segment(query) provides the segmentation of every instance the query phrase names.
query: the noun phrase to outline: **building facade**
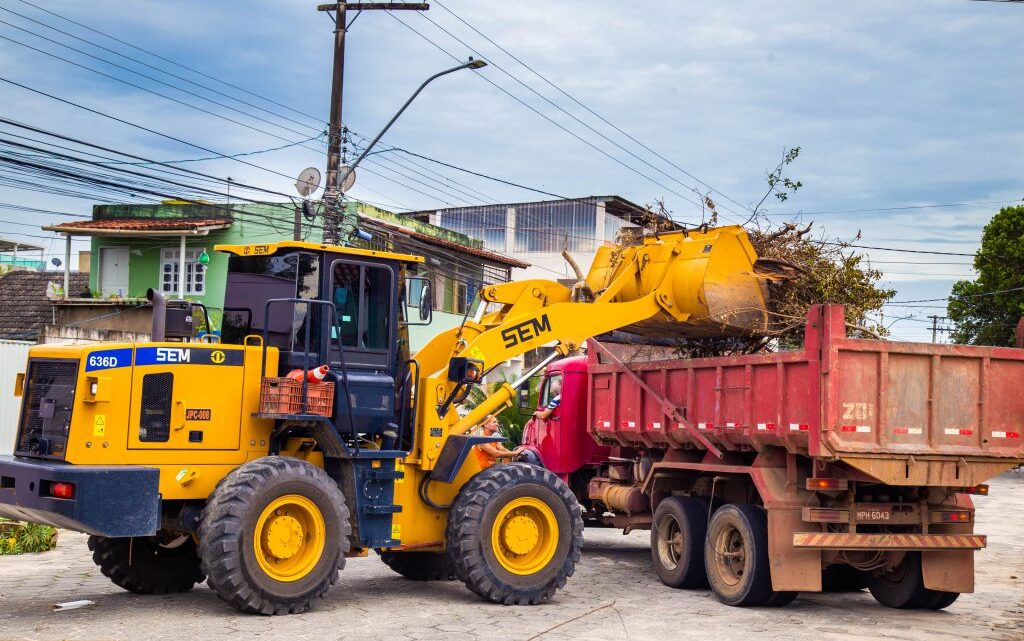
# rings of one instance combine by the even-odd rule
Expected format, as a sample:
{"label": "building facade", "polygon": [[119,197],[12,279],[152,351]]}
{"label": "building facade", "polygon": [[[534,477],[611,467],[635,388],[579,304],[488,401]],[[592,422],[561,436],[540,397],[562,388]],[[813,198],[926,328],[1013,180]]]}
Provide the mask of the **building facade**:
{"label": "building facade", "polygon": [[618,196],[590,196],[585,198],[474,206],[414,212],[405,216],[482,240],[485,249],[514,256],[530,264],[518,277],[575,281],[574,274],[560,253],[566,248],[585,272],[589,268],[598,247],[607,242],[612,242],[623,228],[640,226],[647,210]]}

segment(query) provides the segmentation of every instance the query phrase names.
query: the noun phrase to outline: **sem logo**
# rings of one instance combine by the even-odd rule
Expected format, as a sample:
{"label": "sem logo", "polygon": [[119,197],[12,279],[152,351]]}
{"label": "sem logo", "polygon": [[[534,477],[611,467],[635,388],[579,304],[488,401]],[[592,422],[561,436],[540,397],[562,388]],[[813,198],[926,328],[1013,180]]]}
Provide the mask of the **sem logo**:
{"label": "sem logo", "polygon": [[552,329],[547,314],[543,314],[539,319],[531,319],[514,326],[501,331],[501,337],[506,348],[511,348],[525,341],[531,340],[538,337],[543,333]]}
{"label": "sem logo", "polygon": [[210,357],[211,361],[215,364],[222,364],[226,359],[224,352],[219,350],[216,350],[211,353]]}
{"label": "sem logo", "polygon": [[191,350],[180,348],[156,348],[156,362],[161,363],[189,363],[191,358]]}

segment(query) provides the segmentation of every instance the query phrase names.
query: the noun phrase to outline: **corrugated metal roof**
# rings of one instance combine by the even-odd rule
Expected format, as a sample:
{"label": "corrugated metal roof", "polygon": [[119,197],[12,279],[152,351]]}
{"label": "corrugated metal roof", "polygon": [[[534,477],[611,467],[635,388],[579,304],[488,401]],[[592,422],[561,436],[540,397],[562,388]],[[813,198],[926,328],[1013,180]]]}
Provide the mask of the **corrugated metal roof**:
{"label": "corrugated metal roof", "polygon": [[375,218],[371,218],[372,223],[406,235],[417,240],[440,247],[475,256],[491,262],[512,267],[525,269],[531,266],[530,264],[508,256],[487,250],[471,247],[423,233],[417,231],[411,228],[391,224]]}

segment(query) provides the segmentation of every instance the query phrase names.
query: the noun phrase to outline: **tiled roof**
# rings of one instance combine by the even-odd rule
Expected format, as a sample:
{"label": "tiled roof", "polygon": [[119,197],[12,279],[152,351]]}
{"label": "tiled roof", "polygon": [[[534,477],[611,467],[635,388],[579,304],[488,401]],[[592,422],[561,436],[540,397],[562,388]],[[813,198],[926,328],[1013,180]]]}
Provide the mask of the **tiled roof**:
{"label": "tiled roof", "polygon": [[[10,272],[0,277],[0,338],[16,340],[36,340],[42,327],[53,324],[52,302],[46,297],[48,283],[52,282],[63,287],[63,272],[44,272],[19,270]],[[87,295],[89,287],[89,273],[72,272],[70,276],[69,294],[73,297]]]}
{"label": "tiled roof", "polygon": [[46,228],[55,231],[86,231],[93,232],[107,230],[142,231],[175,231],[199,229],[206,227],[218,227],[232,224],[232,219],[221,217],[200,219],[188,218],[154,218],[108,219],[66,222]]}

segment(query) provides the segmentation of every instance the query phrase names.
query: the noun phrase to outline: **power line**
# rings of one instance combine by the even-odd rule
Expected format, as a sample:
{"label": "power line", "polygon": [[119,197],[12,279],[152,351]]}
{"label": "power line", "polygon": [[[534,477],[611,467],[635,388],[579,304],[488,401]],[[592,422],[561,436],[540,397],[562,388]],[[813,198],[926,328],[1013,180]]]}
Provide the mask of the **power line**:
{"label": "power line", "polygon": [[[648,181],[692,204],[697,207],[702,207],[699,203],[665,185],[612,155],[550,117],[512,93],[486,76],[477,74],[483,80],[537,115],[602,155]],[[462,60],[410,25],[396,15],[389,13],[387,14],[430,44],[456,61]]]}
{"label": "power line", "polygon": [[104,32],[47,9],[27,0],[17,0],[23,4],[31,6],[38,10],[119,43],[132,49],[136,50],[202,77],[206,78],[230,87],[244,93],[311,119],[319,124],[323,124],[323,119],[298,110],[267,97],[253,92],[242,87],[208,74],[202,71],[183,64]]}
{"label": "power line", "polygon": [[915,210],[937,208],[947,208],[1001,204],[1024,203],[1024,199],[1017,199],[1013,200],[987,201],[954,203],[950,203],[927,205],[911,205],[876,208],[818,211],[812,211],[808,212],[800,211],[790,214],[768,214],[772,217],[787,217],[840,214],[896,211],[905,210]]}
{"label": "power line", "polygon": [[951,295],[947,298],[925,299],[898,301],[891,301],[884,304],[889,305],[894,305],[906,303],[913,303],[936,302],[948,301],[952,302],[959,299],[985,297],[1020,291],[1024,291],[1024,287],[1016,287],[1007,289],[975,294],[959,295]]}
{"label": "power line", "polygon": [[610,121],[569,93],[505,48],[490,38],[442,3],[436,0],[433,2],[490,43],[563,95],[613,129],[647,151],[690,178],[729,201],[750,212],[749,206],[745,206],[678,165],[639,140]]}

